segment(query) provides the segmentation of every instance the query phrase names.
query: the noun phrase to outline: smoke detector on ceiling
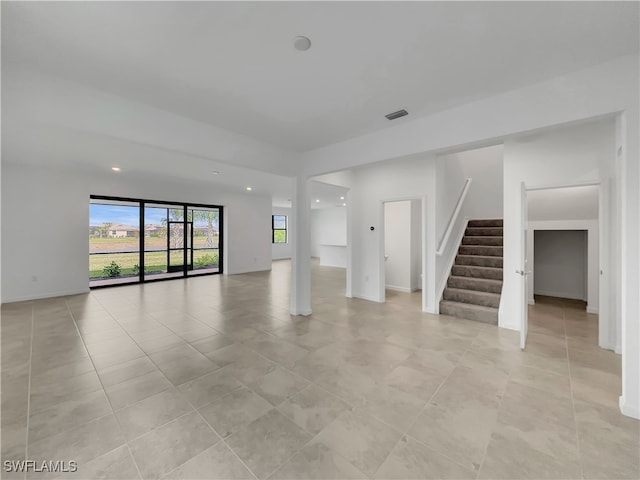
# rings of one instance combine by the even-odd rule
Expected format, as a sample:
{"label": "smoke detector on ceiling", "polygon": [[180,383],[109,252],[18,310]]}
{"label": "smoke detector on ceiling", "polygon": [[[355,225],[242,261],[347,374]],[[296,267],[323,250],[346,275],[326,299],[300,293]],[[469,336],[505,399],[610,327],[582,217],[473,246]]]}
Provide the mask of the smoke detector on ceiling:
{"label": "smoke detector on ceiling", "polygon": [[294,39],[294,48],[295,48],[300,51],[305,51],[311,48],[311,42],[309,38],[304,36],[296,36]]}

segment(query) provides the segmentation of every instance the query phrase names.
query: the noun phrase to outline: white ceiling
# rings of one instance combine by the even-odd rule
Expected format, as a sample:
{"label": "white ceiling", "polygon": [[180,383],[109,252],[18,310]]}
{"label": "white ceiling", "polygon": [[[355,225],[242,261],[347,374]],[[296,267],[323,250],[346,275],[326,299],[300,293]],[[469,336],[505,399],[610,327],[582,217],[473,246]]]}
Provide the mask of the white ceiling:
{"label": "white ceiling", "polygon": [[598,219],[599,190],[598,186],[581,186],[579,187],[561,188],[537,190],[527,192],[528,213],[528,220],[533,221],[583,220]]}
{"label": "white ceiling", "polygon": [[[401,123],[410,119],[638,51],[638,2],[42,2],[2,2],[2,70],[12,63],[108,91],[171,112],[259,139],[292,150],[305,151]],[[295,35],[310,36],[313,46],[305,53],[291,47]],[[405,107],[411,115],[391,123],[382,115]]]}

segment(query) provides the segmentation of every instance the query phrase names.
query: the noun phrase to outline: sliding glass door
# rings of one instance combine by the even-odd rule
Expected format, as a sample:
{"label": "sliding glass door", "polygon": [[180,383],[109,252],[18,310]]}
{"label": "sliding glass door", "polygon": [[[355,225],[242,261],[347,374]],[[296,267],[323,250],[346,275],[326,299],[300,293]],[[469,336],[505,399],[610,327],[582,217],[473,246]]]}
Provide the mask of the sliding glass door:
{"label": "sliding glass door", "polygon": [[90,202],[90,286],[95,287],[115,284],[140,282],[222,272],[220,239],[221,229],[222,207],[92,196]]}
{"label": "sliding glass door", "polygon": [[91,286],[101,286],[135,282],[139,281],[140,235],[140,207],[138,203],[134,202],[104,199],[90,203],[89,235],[89,277]]}
{"label": "sliding glass door", "polygon": [[190,275],[195,275],[205,273],[218,273],[220,266],[220,209],[216,208],[189,208],[188,213],[188,218],[192,220],[191,251],[191,267],[188,273]]}

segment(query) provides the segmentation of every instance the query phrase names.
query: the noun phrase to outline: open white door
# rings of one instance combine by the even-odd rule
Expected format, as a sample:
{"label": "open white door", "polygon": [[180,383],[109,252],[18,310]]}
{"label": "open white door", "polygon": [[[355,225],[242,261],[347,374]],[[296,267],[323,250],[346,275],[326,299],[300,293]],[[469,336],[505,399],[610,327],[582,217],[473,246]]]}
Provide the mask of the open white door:
{"label": "open white door", "polygon": [[527,276],[529,272],[527,268],[527,195],[524,181],[521,184],[521,213],[520,224],[521,246],[521,269],[515,271],[520,277],[520,289],[521,329],[520,344],[521,350],[525,348],[528,329],[528,312],[527,289]]}

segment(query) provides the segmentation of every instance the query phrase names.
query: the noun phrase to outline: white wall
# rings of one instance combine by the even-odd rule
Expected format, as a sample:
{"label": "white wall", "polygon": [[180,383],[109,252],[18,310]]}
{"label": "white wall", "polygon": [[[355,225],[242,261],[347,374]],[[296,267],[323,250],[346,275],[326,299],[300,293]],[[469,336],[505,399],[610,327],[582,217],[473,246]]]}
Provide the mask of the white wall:
{"label": "white wall", "polygon": [[151,176],[131,178],[124,174],[107,173],[103,175],[11,164],[3,157],[2,194],[2,285],[2,301],[7,302],[84,292],[88,291],[89,248],[87,228],[89,224],[89,198],[90,194],[221,205],[224,207],[224,274],[231,274],[271,269],[270,230],[271,198],[217,191],[204,184],[156,178]]}
{"label": "white wall", "polygon": [[311,257],[320,257],[321,253],[321,245],[347,246],[347,210],[343,207],[332,207],[311,210]]}
{"label": "white wall", "polygon": [[436,162],[432,156],[422,155],[378,164],[354,170],[352,187],[348,196],[351,221],[349,227],[349,234],[351,243],[351,274],[350,283],[352,296],[380,302],[384,300],[384,239],[382,235],[384,218],[384,202],[407,200],[418,200],[421,207],[420,212],[422,228],[421,242],[422,256],[422,270],[425,274],[423,288],[423,309],[429,311],[435,309],[435,262],[426,260],[435,256],[435,204]]}
{"label": "white wall", "polygon": [[464,176],[472,180],[465,208],[466,216],[471,219],[498,219],[503,218],[503,172],[504,150],[503,144],[463,152],[457,154]]}
{"label": "white wall", "polygon": [[385,287],[389,289],[407,292],[411,292],[411,201],[399,201],[384,203],[384,229],[385,273]]}
{"label": "white wall", "polygon": [[436,227],[438,246],[440,246],[444,236],[451,217],[454,211],[467,178],[463,172],[461,163],[458,154],[444,155],[437,158],[436,181]]}
{"label": "white wall", "polygon": [[291,258],[292,253],[292,249],[291,238],[288,231],[292,229],[292,208],[272,207],[272,215],[283,215],[287,216],[287,243],[272,243],[272,260],[287,259]]}
{"label": "white wall", "polygon": [[[3,68],[2,89],[11,95],[3,95],[2,110],[3,117],[11,118],[11,122],[3,125],[3,134],[12,143],[29,141],[30,137],[45,142],[50,126],[55,125],[66,131],[79,131],[89,134],[75,141],[94,143],[93,134],[141,145],[152,145],[159,149],[187,155],[206,160],[210,168],[216,168],[215,163],[226,168],[230,164],[278,174],[291,175],[295,173],[295,154],[259,140],[220,128],[116,95],[38,72],[31,71],[15,64],[9,64],[9,68]],[[148,165],[142,157],[128,159],[130,163],[139,162],[142,169]],[[64,150],[68,145],[58,145],[58,151]],[[47,131],[40,132],[38,126],[46,126]],[[84,158],[85,163],[94,160]]]}
{"label": "white wall", "polygon": [[587,230],[534,230],[534,260],[533,269],[535,273],[534,280],[534,294],[587,301]]}
{"label": "white wall", "polygon": [[464,215],[471,219],[498,219],[503,217],[503,163],[504,153],[503,145],[499,144],[440,156],[438,158],[437,188],[438,188],[437,222],[438,240],[442,239],[466,179],[471,178],[472,182],[465,202]]}

